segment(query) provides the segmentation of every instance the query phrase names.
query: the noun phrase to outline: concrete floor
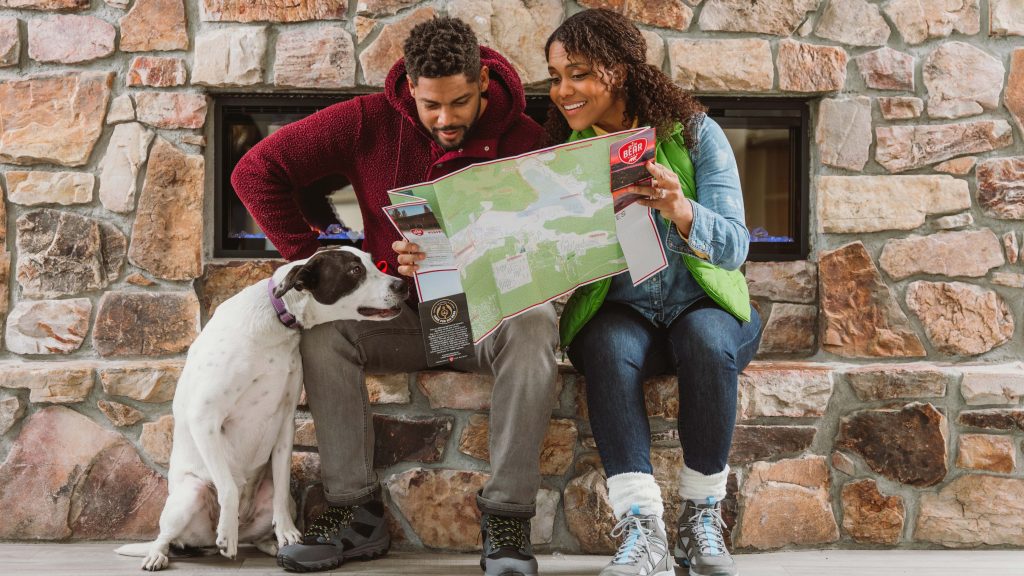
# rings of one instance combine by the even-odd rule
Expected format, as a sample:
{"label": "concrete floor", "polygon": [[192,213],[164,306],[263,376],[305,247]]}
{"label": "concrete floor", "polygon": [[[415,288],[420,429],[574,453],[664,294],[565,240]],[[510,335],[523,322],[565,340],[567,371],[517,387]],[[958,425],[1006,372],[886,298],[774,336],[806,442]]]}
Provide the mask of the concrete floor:
{"label": "concrete floor", "polygon": [[[826,550],[738,555],[737,560],[742,576],[1024,576],[1024,551],[989,550],[985,551],[872,551]],[[0,575],[15,576],[103,575],[108,576],[141,574],[140,559],[123,557],[114,554],[115,543],[30,544],[20,543],[0,544]],[[327,574],[390,576],[481,576],[477,555],[464,555],[397,552],[371,562],[353,562]],[[233,562],[215,555],[198,558],[173,559],[167,573],[193,576],[211,574],[233,574],[247,576],[284,574],[273,559],[247,546]],[[553,554],[540,557],[541,576],[595,576],[608,561],[608,557]],[[677,576],[687,573],[677,569]]]}

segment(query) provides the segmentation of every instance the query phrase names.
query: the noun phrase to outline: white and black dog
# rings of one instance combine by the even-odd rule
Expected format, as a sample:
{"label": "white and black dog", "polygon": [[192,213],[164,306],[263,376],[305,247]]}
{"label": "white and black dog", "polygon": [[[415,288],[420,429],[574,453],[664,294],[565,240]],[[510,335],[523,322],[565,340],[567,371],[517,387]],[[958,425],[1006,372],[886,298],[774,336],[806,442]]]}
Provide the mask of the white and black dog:
{"label": "white and black dog", "polygon": [[117,549],[118,554],[144,557],[142,569],[159,570],[168,567],[169,546],[194,547],[217,546],[223,556],[235,557],[239,541],[250,542],[267,554],[276,555],[278,547],[302,540],[293,520],[294,506],[289,490],[290,463],[294,432],[293,417],[301,389],[302,367],[299,351],[301,329],[336,320],[387,320],[400,314],[408,289],[404,281],[379,272],[365,252],[346,247],[319,251],[310,258],[281,266],[271,277],[248,287],[221,304],[190,348],[173,400],[174,430],[168,477],[168,496],[160,518],[160,535],[151,543],[128,544]]}

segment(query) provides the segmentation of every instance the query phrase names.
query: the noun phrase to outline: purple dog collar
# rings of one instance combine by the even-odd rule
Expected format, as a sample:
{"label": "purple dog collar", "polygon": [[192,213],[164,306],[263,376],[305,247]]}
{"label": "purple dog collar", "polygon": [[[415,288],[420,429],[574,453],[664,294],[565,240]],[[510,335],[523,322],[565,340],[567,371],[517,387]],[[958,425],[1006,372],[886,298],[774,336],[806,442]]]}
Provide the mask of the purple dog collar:
{"label": "purple dog collar", "polygon": [[276,312],[278,318],[285,327],[297,330],[304,328],[294,315],[288,311],[282,299],[278,297],[274,294],[275,286],[273,279],[271,277],[268,281],[268,294],[272,305]]}

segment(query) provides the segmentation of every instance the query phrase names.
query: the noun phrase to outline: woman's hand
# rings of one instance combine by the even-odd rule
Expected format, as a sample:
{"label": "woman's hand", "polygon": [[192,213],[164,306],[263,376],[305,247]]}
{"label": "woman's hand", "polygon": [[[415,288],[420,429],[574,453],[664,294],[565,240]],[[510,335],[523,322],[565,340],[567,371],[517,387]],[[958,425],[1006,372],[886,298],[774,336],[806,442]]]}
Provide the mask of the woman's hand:
{"label": "woman's hand", "polygon": [[662,215],[672,221],[683,238],[688,238],[693,222],[694,217],[692,204],[684,195],[677,175],[669,168],[651,160],[645,165],[653,178],[651,187],[641,186],[633,187],[635,192],[648,198],[637,201],[642,205],[658,210]]}
{"label": "woman's hand", "polygon": [[393,242],[392,247],[398,255],[397,260],[399,264],[398,269],[399,274],[412,277],[419,268],[417,263],[426,257],[425,253],[421,252],[419,245],[403,240]]}

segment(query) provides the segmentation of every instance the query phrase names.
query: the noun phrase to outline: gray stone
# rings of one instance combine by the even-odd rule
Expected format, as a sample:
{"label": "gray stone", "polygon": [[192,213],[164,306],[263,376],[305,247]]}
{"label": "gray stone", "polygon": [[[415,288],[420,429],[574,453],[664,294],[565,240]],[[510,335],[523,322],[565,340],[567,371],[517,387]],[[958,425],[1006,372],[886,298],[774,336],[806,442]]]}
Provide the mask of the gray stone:
{"label": "gray stone", "polygon": [[82,72],[51,75],[30,76],[22,79],[0,81],[0,107],[4,112],[3,124],[0,130],[0,162],[24,165],[42,163],[51,163],[66,166],[82,166],[88,162],[92,149],[102,133],[104,116],[109,100],[114,74],[109,72]]}
{"label": "gray stone", "polygon": [[0,67],[5,67],[16,66],[19,61],[21,46],[18,19],[10,17],[0,18]]}
{"label": "gray stone", "polygon": [[74,64],[104,58],[113,54],[116,34],[114,27],[102,19],[93,16],[65,15],[58,14],[27,21],[28,47],[29,58],[38,62],[49,63]]}
{"label": "gray stone", "polygon": [[848,56],[843,48],[808,44],[789,39],[780,40],[778,56],[779,89],[785,91],[808,93],[841,91],[845,87]]}
{"label": "gray stone", "polygon": [[80,172],[10,171],[5,173],[9,200],[13,203],[29,206],[44,204],[54,204],[67,205],[88,203],[92,201],[95,176],[89,173]]}
{"label": "gray stone", "polygon": [[886,364],[867,365],[849,369],[844,374],[846,379],[859,399],[866,402],[881,400],[927,398],[931,397],[940,398],[945,396],[947,388],[953,378],[953,372],[926,364],[915,364],[900,365]]}
{"label": "gray stone", "polygon": [[112,211],[126,213],[135,209],[136,185],[138,174],[147,160],[149,146],[156,132],[135,121],[116,125],[100,165],[99,199],[105,208]]}
{"label": "gray stone", "polygon": [[978,0],[966,0],[952,4],[942,0],[892,0],[885,5],[884,10],[908,44],[919,44],[929,39],[948,37],[955,31],[969,36],[980,32],[980,10]]}
{"label": "gray stone", "polygon": [[976,285],[958,282],[932,282],[916,281],[907,286],[907,305],[919,318],[931,343],[942,353],[956,355],[975,355],[987,352],[1009,341],[1014,331],[1014,318],[1005,300],[996,292]]}
{"label": "gray stone", "polygon": [[956,479],[937,493],[922,493],[920,500],[920,510],[914,532],[914,540],[922,542],[930,542],[953,548],[981,546],[1024,546],[1024,479],[995,477],[990,475],[965,475]]}
{"label": "gray stone", "polygon": [[1014,0],[989,0],[989,35],[994,36],[1024,36],[1024,4]]}
{"label": "gray stone", "polygon": [[924,274],[948,276],[979,277],[985,276],[990,270],[1004,264],[1002,247],[996,235],[988,228],[954,232],[942,232],[926,236],[910,236],[906,238],[889,240],[885,244],[879,259],[880,266],[892,278],[898,280],[915,275]]}
{"label": "gray stone", "polygon": [[246,26],[202,31],[196,35],[194,57],[192,71],[192,84],[216,87],[229,87],[254,85],[263,82],[264,62],[266,56],[268,27],[262,26]]}
{"label": "gray stone", "polygon": [[911,119],[920,117],[924,110],[924,102],[920,98],[912,97],[883,97],[878,99],[880,111],[884,119],[890,120]]}
{"label": "gray stone", "polygon": [[548,76],[545,53],[539,49],[565,16],[562,0],[449,0],[446,4],[448,14],[462,19],[472,28],[481,44],[493,47],[508,59],[522,79],[525,85],[547,80]]}
{"label": "gray stone", "polygon": [[969,212],[964,212],[964,213],[937,218],[933,223],[936,228],[942,230],[947,230],[961,228],[973,225],[974,221],[973,215]]}
{"label": "gray stone", "polygon": [[0,436],[6,434],[24,415],[26,410],[26,406],[19,397],[5,390],[0,390]]}
{"label": "gray stone", "polygon": [[963,155],[980,153],[1010,146],[1013,142],[1012,130],[1005,120],[983,120],[943,125],[887,126],[876,127],[876,160],[890,172],[896,173],[911,170]]}
{"label": "gray stone", "polygon": [[888,42],[891,30],[881,14],[878,6],[863,0],[831,0],[820,17],[815,32],[817,36],[833,40],[843,44],[855,46],[883,46]]}
{"label": "gray stone", "polygon": [[275,50],[274,75],[273,81],[275,86],[307,88],[339,88],[355,86],[355,48],[350,34],[341,27],[328,26],[314,29],[287,30],[278,34]]}
{"label": "gray stone", "polygon": [[124,258],[125,239],[123,234],[112,225],[72,213],[46,209],[23,214],[17,221],[17,243],[19,254],[17,265],[17,278],[25,296],[32,298],[56,298],[104,288],[116,278]]}
{"label": "gray stone", "polygon": [[187,50],[189,46],[185,8],[183,0],[134,0],[134,4],[129,12],[119,20],[120,36],[119,50],[127,52],[143,52],[154,51]]}
{"label": "gray stone", "polygon": [[789,36],[793,34],[805,19],[808,12],[815,12],[818,8],[821,0],[767,0],[763,1],[741,0],[707,0],[704,4],[699,20],[699,27],[704,31],[745,32]]}
{"label": "gray stone", "polygon": [[93,346],[102,357],[134,355],[153,356],[183,353],[199,332],[199,303],[192,292],[107,292],[100,299],[92,336]]}
{"label": "gray stone", "polygon": [[821,102],[816,132],[816,142],[818,144],[821,163],[854,171],[862,171],[869,158],[869,149],[872,143],[871,100],[865,96],[846,99],[826,99]]}
{"label": "gray stone", "polygon": [[1001,62],[985,51],[963,42],[947,42],[938,47],[925,58],[922,68],[923,79],[929,95],[928,112],[931,118],[956,118],[980,114],[998,108],[1000,95],[1003,89],[1003,78],[1006,72]]}
{"label": "gray stone", "polygon": [[963,376],[960,388],[962,397],[967,405],[1003,404],[1019,404],[1024,395],[1024,362],[1005,364],[971,366],[963,368]]}
{"label": "gray stone", "polygon": [[8,350],[17,354],[68,354],[78,349],[84,341],[88,329],[92,303],[87,297],[74,299],[33,301],[27,300],[18,302],[7,317],[5,335],[5,343]]}
{"label": "gray stone", "polygon": [[772,91],[775,73],[770,42],[762,39],[736,39],[704,40],[668,39],[668,46],[671,75],[674,81],[686,90],[704,92],[765,92]]}
{"label": "gray stone", "polygon": [[817,265],[810,261],[791,261],[787,262],[747,262],[743,271],[749,287],[749,294],[753,297],[763,297],[777,302],[814,303],[817,298]]}
{"label": "gray stone", "polygon": [[1024,220],[1024,155],[1006,158],[995,158],[983,161],[978,164],[976,171],[978,186],[978,203],[988,216],[1001,219]]}
{"label": "gray stone", "polygon": [[739,419],[746,420],[762,417],[791,417],[795,418],[818,417],[824,415],[833,390],[832,370],[826,365],[810,363],[759,362],[751,365],[740,374],[738,396]]}
{"label": "gray stone", "polygon": [[910,92],[914,91],[914,76],[915,60],[913,56],[888,47],[884,47],[861,55],[855,58],[859,71],[868,87],[883,90],[898,90]]}
{"label": "gray stone", "polygon": [[241,2],[234,0],[203,0],[200,4],[200,15],[202,20],[208,22],[277,22],[281,23],[307,21],[332,20],[343,20],[348,7],[348,2],[341,0],[297,0],[286,3],[275,3],[267,2],[261,3]]}
{"label": "gray stone", "polygon": [[5,362],[0,365],[0,388],[25,389],[30,390],[29,401],[35,403],[72,404],[83,401],[89,394],[94,385],[92,364],[79,362],[65,362],[54,364],[45,363]]}
{"label": "gray stone", "polygon": [[795,354],[812,355],[815,350],[815,337],[817,330],[818,307],[813,305],[777,303],[772,306],[771,313],[764,328],[758,354]]}

